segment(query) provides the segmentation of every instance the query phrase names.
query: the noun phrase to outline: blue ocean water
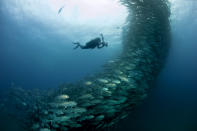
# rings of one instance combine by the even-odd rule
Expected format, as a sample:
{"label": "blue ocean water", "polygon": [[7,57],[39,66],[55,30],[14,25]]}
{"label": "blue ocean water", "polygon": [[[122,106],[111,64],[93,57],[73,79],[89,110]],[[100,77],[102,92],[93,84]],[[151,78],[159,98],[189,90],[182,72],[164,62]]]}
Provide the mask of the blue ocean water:
{"label": "blue ocean water", "polygon": [[[14,2],[7,1],[7,6],[5,1],[2,1],[1,10],[0,29],[1,27],[0,38],[1,42],[0,47],[0,88],[5,88],[9,87],[12,82],[25,88],[56,88],[61,84],[65,82],[73,82],[79,80],[88,75],[102,70],[102,65],[113,58],[117,57],[121,52],[122,47],[120,43],[116,41],[112,38],[109,32],[106,36],[105,31],[96,27],[89,28],[81,32],[75,34],[71,33],[82,29],[87,25],[81,26],[77,29],[72,30],[73,28],[66,24],[61,30],[67,30],[60,34],[56,33],[60,31],[59,26],[52,28],[47,24],[52,24],[56,25],[56,23],[51,23],[46,20],[48,19],[40,20],[33,15],[31,19],[28,15],[32,15],[25,12],[22,6],[26,6],[17,2],[13,5]],[[84,44],[94,38],[100,36],[100,33],[104,33],[105,40],[110,42],[108,48],[89,50],[80,50],[82,49],[73,50],[74,44],[73,46],[72,42],[78,41]],[[54,19],[60,19],[62,18],[61,14],[58,14],[58,10],[55,10],[53,15]],[[89,34],[93,35],[81,40],[80,38],[84,36]],[[22,10],[20,15],[16,13],[18,12],[11,9]],[[42,12],[38,15],[42,17]],[[20,17],[19,20],[14,17]],[[39,1],[38,4],[40,6]],[[78,36],[81,34],[82,36]]]}
{"label": "blue ocean water", "polygon": [[[112,44],[107,48],[100,50],[73,50],[72,42],[78,40],[78,36],[70,38],[65,35],[60,35],[52,32],[55,31],[41,22],[30,19],[26,19],[22,24],[14,19],[12,15],[5,13],[5,9],[1,5],[0,34],[0,88],[8,88],[12,82],[25,88],[53,88],[64,82],[71,82],[79,80],[85,76],[102,70],[102,65],[109,60],[118,56],[121,52],[121,44]],[[141,107],[139,107],[134,116],[132,115],[130,119],[120,124],[120,131],[123,126],[127,130],[133,129],[137,131],[157,130],[161,131],[166,130],[192,131],[196,129],[196,121],[197,115],[196,111],[197,107],[196,100],[197,102],[197,84],[196,80],[197,76],[197,72],[196,51],[197,47],[196,42],[197,22],[196,9],[197,11],[196,1],[182,1],[173,1],[174,7],[172,11],[173,16],[171,21],[172,31],[172,43],[169,56],[166,64],[158,79],[158,82],[155,88],[150,94],[150,96]],[[106,41],[117,42],[109,37],[106,37]],[[100,31],[92,35],[95,37],[102,33]],[[84,30],[85,34],[91,30]],[[82,42],[90,40],[86,39]]]}

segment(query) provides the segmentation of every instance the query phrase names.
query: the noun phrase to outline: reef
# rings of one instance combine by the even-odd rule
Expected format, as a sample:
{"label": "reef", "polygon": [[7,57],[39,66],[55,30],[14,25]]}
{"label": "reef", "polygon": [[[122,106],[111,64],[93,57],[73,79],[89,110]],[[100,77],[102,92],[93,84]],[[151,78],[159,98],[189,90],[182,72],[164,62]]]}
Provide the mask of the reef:
{"label": "reef", "polygon": [[44,97],[42,94],[38,97],[34,98],[35,102],[31,102],[31,106],[29,106],[30,101],[23,103],[23,106],[28,106],[28,126],[32,131],[57,131],[78,130],[83,131],[99,130],[99,131],[112,126],[122,119],[126,118],[130,112],[146,98],[149,91],[153,85],[155,80],[163,66],[167,55],[170,43],[170,23],[169,25],[170,9],[169,4],[167,0],[121,0],[120,2],[127,7],[130,14],[127,19],[128,24],[124,27],[123,38],[123,53],[117,58],[110,61],[104,65],[104,71],[93,75],[73,84],[62,84],[58,90],[47,92]]}

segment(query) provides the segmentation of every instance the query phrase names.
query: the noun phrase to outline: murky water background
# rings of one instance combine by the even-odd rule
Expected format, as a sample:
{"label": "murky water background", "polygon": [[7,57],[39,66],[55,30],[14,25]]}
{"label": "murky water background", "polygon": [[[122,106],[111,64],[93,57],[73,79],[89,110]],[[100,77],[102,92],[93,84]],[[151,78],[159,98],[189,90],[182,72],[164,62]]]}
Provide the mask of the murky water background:
{"label": "murky water background", "polygon": [[[26,88],[53,88],[64,82],[72,82],[83,78],[85,75],[97,72],[102,70],[101,66],[107,61],[119,55],[121,51],[121,46],[119,40],[120,28],[125,22],[117,22],[105,30],[104,24],[99,21],[96,25],[102,25],[97,28],[91,28],[92,25],[87,28],[74,29],[74,33],[69,34],[70,29],[66,29],[64,33],[59,27],[66,27],[60,21],[69,22],[70,18],[68,21],[58,18],[62,16],[51,17],[45,21],[45,18],[40,19],[42,15],[47,17],[47,8],[43,3],[44,9],[44,13],[39,14],[38,10],[28,18],[30,11],[25,9],[29,7],[19,3],[22,8],[22,16],[17,14],[21,12],[21,10],[16,8],[18,1],[12,3],[1,4],[1,17],[0,21],[1,27],[0,38],[1,42],[0,46],[0,88],[5,89],[13,83],[20,85]],[[183,131],[197,131],[197,111],[197,88],[197,63],[196,59],[197,55],[196,51],[197,47],[196,43],[197,39],[196,35],[197,29],[197,1],[193,0],[172,0],[172,14],[171,18],[172,36],[172,43],[167,62],[159,77],[154,89],[150,93],[148,98],[141,106],[137,108],[135,113],[115,127],[113,130],[156,131],[172,131],[176,130]],[[71,42],[79,39],[84,43],[85,41],[97,36],[103,31],[108,42],[113,43],[108,48],[101,50],[83,51],[79,50],[73,51]],[[61,2],[56,6],[51,9],[57,10]],[[57,26],[52,22],[58,22],[61,26]],[[115,21],[118,18],[113,17]],[[54,28],[58,30],[53,32]],[[83,34],[78,33],[83,31]]]}

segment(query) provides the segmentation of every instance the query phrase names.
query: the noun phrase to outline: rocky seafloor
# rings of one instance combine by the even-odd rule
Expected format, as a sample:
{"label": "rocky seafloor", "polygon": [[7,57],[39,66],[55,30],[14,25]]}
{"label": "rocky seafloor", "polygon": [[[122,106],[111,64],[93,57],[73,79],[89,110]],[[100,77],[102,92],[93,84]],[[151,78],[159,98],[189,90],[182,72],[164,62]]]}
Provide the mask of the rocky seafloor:
{"label": "rocky seafloor", "polygon": [[117,58],[106,63],[103,67],[103,71],[87,77],[82,80],[75,83],[67,84],[63,84],[57,89],[44,91],[34,90],[27,90],[17,87],[13,87],[11,90],[11,95],[8,100],[1,100],[1,112],[6,111],[6,101],[14,101],[13,103],[18,106],[21,112],[19,114],[26,114],[21,121],[25,130],[42,131],[57,131],[78,130],[82,131],[95,130],[103,130],[117,124],[118,121],[127,117],[130,112],[145,99],[165,61],[166,55],[167,55],[170,41],[170,27],[169,22],[170,10],[168,0],[122,0],[121,3],[127,7],[130,13],[127,19],[128,23],[126,27],[124,27],[123,40],[123,46],[124,48],[122,54]]}

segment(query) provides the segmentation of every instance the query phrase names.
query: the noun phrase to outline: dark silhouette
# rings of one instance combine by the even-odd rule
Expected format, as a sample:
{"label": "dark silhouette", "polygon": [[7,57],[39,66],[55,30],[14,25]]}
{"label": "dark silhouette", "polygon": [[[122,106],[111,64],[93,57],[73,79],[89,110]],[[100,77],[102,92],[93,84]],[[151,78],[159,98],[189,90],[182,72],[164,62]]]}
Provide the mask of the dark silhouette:
{"label": "dark silhouette", "polygon": [[76,47],[73,48],[76,49],[79,47],[82,49],[93,49],[97,47],[99,49],[104,47],[105,45],[107,48],[108,44],[108,43],[104,41],[103,33],[102,35],[101,33],[101,38],[97,37],[98,38],[93,39],[85,44],[85,46],[82,45],[78,42],[72,43],[77,45],[76,46]]}
{"label": "dark silhouette", "polygon": [[58,10],[58,14],[60,14],[64,8],[64,6],[63,6]]}

